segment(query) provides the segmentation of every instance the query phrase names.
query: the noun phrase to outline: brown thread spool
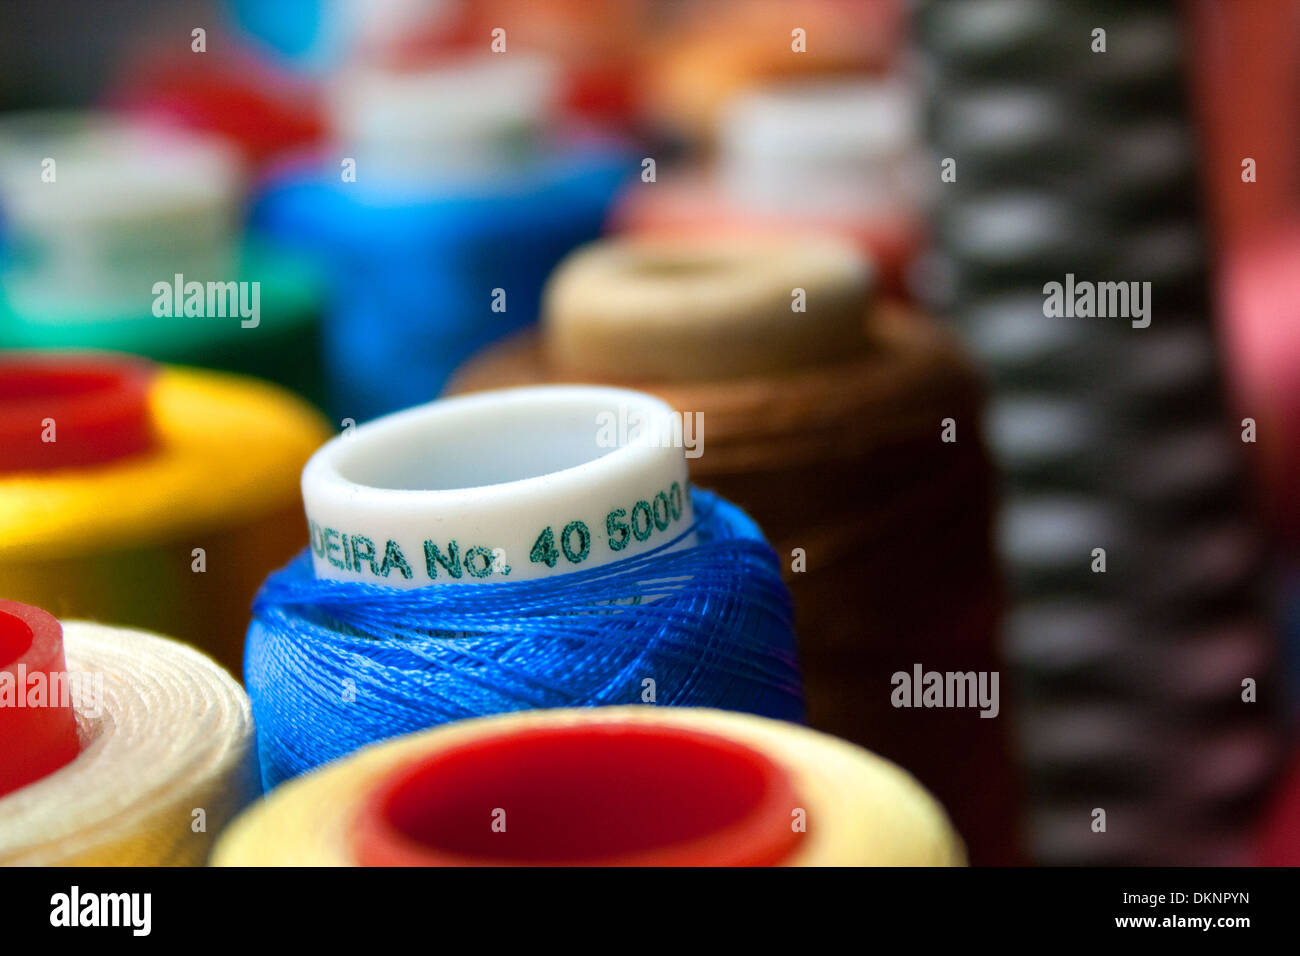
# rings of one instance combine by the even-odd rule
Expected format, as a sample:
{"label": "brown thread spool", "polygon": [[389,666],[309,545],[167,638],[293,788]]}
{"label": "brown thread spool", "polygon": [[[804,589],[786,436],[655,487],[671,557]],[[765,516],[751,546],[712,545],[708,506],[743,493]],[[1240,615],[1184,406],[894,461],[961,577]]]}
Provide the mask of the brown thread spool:
{"label": "brown thread spool", "polygon": [[[797,626],[811,725],[871,748],[915,773],[947,805],[977,864],[1015,861],[1014,784],[1002,731],[1007,719],[985,720],[969,709],[900,709],[891,705],[891,675],[902,670],[998,671],[995,645],[1000,589],[991,546],[991,471],[978,427],[983,391],[977,376],[948,336],[923,317],[891,303],[869,309],[869,289],[859,289],[854,337],[839,340],[831,357],[811,347],[787,348],[781,336],[841,335],[842,315],[815,310],[815,301],[833,301],[840,310],[852,300],[848,271],[838,292],[808,285],[808,313],[791,315],[795,328],[758,336],[767,349],[750,350],[754,369],[733,373],[735,356],[713,357],[718,342],[747,335],[743,315],[672,324],[673,335],[641,332],[637,351],[608,349],[617,336],[599,335],[600,347],[585,347],[579,336],[600,317],[599,301],[588,301],[580,322],[556,338],[575,277],[564,273],[592,260],[581,252],[560,266],[548,290],[544,329],[496,346],[466,365],[448,388],[452,392],[578,379],[629,385],[658,395],[684,414],[703,413],[705,454],[690,460],[692,480],[735,501],[755,517],[785,563],[797,606]],[[663,271],[660,280],[680,287],[657,302],[688,301],[697,270]],[[623,326],[663,323],[652,309],[631,319],[623,302],[615,309]],[[664,248],[643,239],[634,244],[605,243],[630,262],[640,250]],[[681,357],[675,381],[642,372],[672,363],[674,353]],[[791,305],[788,289],[765,307],[768,318]],[[944,418],[957,422],[958,441],[940,441]],[[791,571],[792,549],[804,548],[808,570]],[[697,238],[688,249],[703,262],[710,242]],[[712,254],[728,260],[737,247],[718,242]],[[613,278],[603,273],[597,291],[616,287]],[[688,253],[678,241],[666,246],[678,257]],[[782,243],[773,240],[766,254],[775,257]]]}

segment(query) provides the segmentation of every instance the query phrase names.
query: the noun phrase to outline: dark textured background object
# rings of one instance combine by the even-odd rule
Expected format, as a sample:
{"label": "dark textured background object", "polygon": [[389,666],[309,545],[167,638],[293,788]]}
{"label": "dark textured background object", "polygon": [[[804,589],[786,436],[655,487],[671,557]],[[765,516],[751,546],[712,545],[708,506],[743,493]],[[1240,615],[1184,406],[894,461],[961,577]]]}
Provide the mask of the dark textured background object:
{"label": "dark textured background object", "polygon": [[[1206,254],[1195,187],[1193,139],[1182,91],[1183,44],[1176,6],[1074,0],[934,0],[915,6],[935,154],[956,159],[957,178],[938,187],[932,301],[940,303],[992,375],[988,433],[1006,497],[999,532],[1014,597],[1005,640],[1019,690],[1018,712],[1029,802],[1031,852],[1047,863],[1222,863],[1248,860],[1248,823],[1276,763],[1275,700],[1271,641],[1259,614],[1260,545],[1243,501],[1238,428],[1225,413],[1210,313]],[[1064,283],[1069,273],[1078,281],[1149,282],[1149,327],[1139,315],[1057,318],[1045,307],[1048,282]],[[1257,680],[1261,703],[1242,702],[1242,680]],[[1096,809],[1108,811],[1104,834],[1090,827]],[[1106,52],[1091,50],[1097,28],[1106,30]],[[1105,549],[1105,573],[1096,572],[1097,548]]]}

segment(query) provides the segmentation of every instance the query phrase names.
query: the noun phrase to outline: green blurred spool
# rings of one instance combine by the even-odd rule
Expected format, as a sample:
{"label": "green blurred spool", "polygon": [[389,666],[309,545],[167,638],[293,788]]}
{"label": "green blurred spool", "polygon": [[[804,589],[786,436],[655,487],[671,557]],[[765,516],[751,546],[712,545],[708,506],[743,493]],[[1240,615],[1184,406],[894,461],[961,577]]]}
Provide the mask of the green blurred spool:
{"label": "green blurred spool", "polygon": [[22,310],[0,292],[0,348],[97,349],[139,354],[161,362],[237,372],[279,383],[324,408],[326,391],[319,332],[324,296],[323,277],[307,261],[261,241],[247,241],[239,252],[238,282],[260,282],[260,323],[254,328],[242,328],[238,315],[222,317],[154,316],[151,297],[137,311],[114,308],[98,312],[83,301],[47,304],[38,312]]}

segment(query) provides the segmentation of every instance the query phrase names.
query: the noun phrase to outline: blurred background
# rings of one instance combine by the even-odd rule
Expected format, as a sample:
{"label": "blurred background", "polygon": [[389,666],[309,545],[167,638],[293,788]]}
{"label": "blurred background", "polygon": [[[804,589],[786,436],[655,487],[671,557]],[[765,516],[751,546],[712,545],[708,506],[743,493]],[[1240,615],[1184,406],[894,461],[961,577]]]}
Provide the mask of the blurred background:
{"label": "blurred background", "polygon": [[[759,375],[702,374],[688,388],[591,361],[584,376],[648,387],[706,418],[706,448],[692,475],[753,511],[782,556],[806,548],[810,568],[792,570],[813,725],[872,746],[912,771],[948,805],[979,863],[1128,864],[1300,863],[1300,766],[1294,756],[1300,660],[1300,5],[1289,0],[1196,0],[1139,4],[1093,0],[481,0],[67,1],[7,4],[0,40],[0,348],[99,348],[267,378],[306,397],[341,427],[456,390],[574,376],[547,344],[567,318],[547,297],[547,282],[575,248],[604,237],[746,256],[747,242],[833,239],[866,262],[871,279],[861,348]],[[913,666],[1000,671],[1004,704],[996,720],[891,709],[887,676]],[[1151,283],[1149,328],[1121,318],[1047,315],[1044,284],[1077,280]],[[159,313],[156,282],[259,282],[259,325]],[[32,186],[47,157],[70,186],[52,198]],[[960,454],[935,449],[950,417]]]}

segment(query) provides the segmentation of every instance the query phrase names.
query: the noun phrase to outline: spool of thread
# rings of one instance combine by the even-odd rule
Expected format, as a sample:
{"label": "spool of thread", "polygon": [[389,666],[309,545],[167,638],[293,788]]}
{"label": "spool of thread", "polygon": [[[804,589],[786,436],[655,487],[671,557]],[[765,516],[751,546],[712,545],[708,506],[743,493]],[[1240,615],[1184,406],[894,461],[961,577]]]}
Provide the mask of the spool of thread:
{"label": "spool of thread", "polygon": [[512,52],[520,49],[541,52],[563,66],[561,90],[565,110],[606,127],[629,128],[637,122],[640,103],[636,102],[636,80],[644,71],[644,52],[663,22],[662,13],[646,0],[560,0],[542,5],[522,0],[481,0],[477,3],[455,5],[456,30],[461,45],[476,47],[498,27],[508,30]]}
{"label": "spool of thread", "polygon": [[[10,601],[0,601],[0,797],[52,772],[75,758],[79,749],[75,715],[70,702],[50,697],[48,688],[54,685],[67,670],[61,628],[56,620],[37,609]],[[26,697],[29,684],[42,688],[36,706],[29,706]]]}
{"label": "spool of thread", "polygon": [[[320,260],[335,284],[326,341],[337,411],[358,421],[424,401],[437,392],[454,367],[476,349],[536,319],[541,284],[556,261],[572,247],[597,235],[616,187],[632,167],[622,148],[608,142],[556,145],[540,140],[553,94],[547,64],[531,59],[507,63],[489,55],[489,60],[467,59],[430,72],[367,72],[343,79],[333,100],[334,154],[327,162],[290,165],[271,177],[257,200],[253,220],[268,233]],[[355,177],[340,176],[340,156],[355,163]]]}
{"label": "spool of thread", "polygon": [[[604,242],[605,253],[579,252],[559,268],[548,289],[542,339],[530,335],[498,346],[467,364],[449,386],[453,393],[578,377],[644,388],[704,427],[690,463],[694,482],[738,502],[759,521],[781,559],[794,594],[810,725],[868,747],[914,772],[949,807],[977,863],[1014,860],[1014,785],[1000,725],[964,711],[899,709],[890,704],[891,675],[923,667],[977,672],[999,670],[994,638],[998,588],[991,544],[990,474],[979,432],[980,387],[975,374],[947,336],[924,318],[891,306],[872,311],[860,273],[830,268],[842,255],[828,256],[817,269],[802,266],[813,249],[796,240],[768,243],[764,263],[785,252],[785,268],[732,268],[732,246],[625,240]],[[635,325],[636,350],[596,347]],[[689,266],[655,271],[637,263],[689,257]],[[845,339],[843,315],[855,301],[857,341]],[[812,357],[811,341],[838,341],[837,355]],[[790,313],[793,285],[807,293],[807,313]],[[730,352],[745,356],[763,342],[762,361],[742,368]],[[945,417],[958,423],[958,442],[940,441]],[[687,381],[641,373],[643,368],[695,375]]]}
{"label": "spool of thread", "polygon": [[218,136],[235,145],[249,163],[260,165],[287,150],[316,144],[325,132],[316,90],[286,70],[277,69],[264,59],[237,52],[229,54],[212,49],[197,59],[189,49],[177,55],[169,48],[150,50],[132,60],[107,97],[112,106],[136,116],[147,116]]}
{"label": "spool of thread", "polygon": [[[1300,104],[1300,89],[1294,69],[1294,51],[1300,36],[1300,10],[1289,4],[1257,2],[1219,4],[1209,0],[1195,0],[1184,10],[1190,42],[1189,64],[1198,115],[1203,181],[1218,240],[1228,246],[1259,241],[1253,238],[1300,214],[1300,140],[1294,124],[1278,119],[1294,115]],[[1259,174],[1251,178],[1250,188],[1243,188],[1244,160],[1248,157]],[[1265,176],[1261,171],[1272,169],[1279,175]]]}
{"label": "spool of thread", "polygon": [[60,622],[43,610],[11,601],[0,601],[0,778],[0,865],[117,866],[199,865],[206,859],[215,834],[257,793],[251,716],[247,697],[235,681],[211,660],[189,647],[149,633],[77,621]]}
{"label": "spool of thread", "polygon": [[[248,320],[229,308],[225,316],[207,312],[207,282],[202,285],[201,299],[194,299],[197,280],[184,273],[178,286],[175,272],[162,275],[157,281],[166,286],[165,295],[172,308],[156,315],[153,308],[104,311],[90,302],[67,302],[31,313],[0,297],[0,346],[11,349],[102,350],[136,354],[159,362],[228,371],[276,382],[322,406],[327,400],[319,323],[323,305],[323,281],[318,269],[310,262],[264,241],[252,240],[242,246],[233,280],[249,290],[256,285],[258,314]],[[186,300],[205,303],[194,310],[205,314],[186,314]],[[253,299],[246,296],[243,302],[251,309]]]}
{"label": "spool of thread", "polygon": [[879,269],[885,293],[903,295],[905,273],[925,241],[919,213],[923,192],[915,174],[920,147],[918,110],[913,96],[898,82],[840,80],[775,86],[739,97],[727,106],[720,121],[718,157],[713,170],[676,172],[662,176],[662,182],[628,184],[610,218],[614,229],[634,235],[740,237],[754,235],[787,238],[795,231],[808,234],[811,241],[828,232],[855,244]]}
{"label": "spool of thread", "polygon": [[[1297,333],[1300,305],[1294,277],[1300,265],[1300,226],[1294,218],[1285,225],[1253,227],[1248,236],[1239,224],[1222,254],[1218,298],[1224,314],[1223,332],[1235,408],[1243,431],[1253,423],[1256,443],[1245,446],[1259,451],[1246,457],[1262,490],[1268,530],[1282,565],[1274,583],[1274,602],[1282,639],[1281,661],[1291,693],[1290,708],[1293,719],[1300,703],[1300,552],[1300,510],[1293,493],[1300,476],[1300,402],[1295,389],[1300,376],[1300,337]],[[1300,856],[1293,840],[1292,859]],[[1280,846],[1269,853],[1274,857],[1283,852]],[[1278,825],[1295,828],[1294,822]]]}
{"label": "spool of thread", "polygon": [[0,277],[0,347],[98,349],[132,352],[162,361],[240,372],[275,380],[319,402],[325,397],[318,324],[323,292],[322,278],[311,264],[261,239],[241,240],[241,168],[232,146],[215,138],[99,114],[20,114],[0,124],[0,239],[5,261]]}
{"label": "spool of thread", "polygon": [[785,79],[803,79],[886,72],[902,44],[903,12],[897,4],[875,0],[752,0],[744,4],[703,4],[688,8],[664,30],[650,50],[639,96],[651,122],[674,137],[698,144],[711,142],[720,116],[731,99],[753,88]]}
{"label": "spool of thread", "polygon": [[67,113],[14,114],[0,125],[0,206],[3,210],[6,245],[5,294],[15,309],[28,314],[63,309],[70,302],[93,302],[106,311],[149,311],[152,283],[178,272],[205,279],[230,276],[237,229],[241,171],[234,151],[215,139],[112,119],[106,115]]}
{"label": "spool of thread", "polygon": [[385,183],[397,187],[417,185],[423,181],[474,180],[511,173],[540,144],[545,120],[555,109],[558,79],[556,66],[544,58],[524,54],[503,58],[489,54],[463,57],[439,68],[413,71],[362,69],[341,75],[332,88],[330,104],[333,136],[357,162],[359,183]]}
{"label": "spool of thread", "polygon": [[1252,456],[1266,492],[1266,501],[1279,540],[1293,552],[1300,547],[1300,511],[1292,492],[1300,478],[1300,401],[1294,385],[1300,376],[1300,298],[1293,280],[1300,265],[1300,220],[1280,227],[1259,230],[1251,238],[1237,241],[1224,252],[1219,298],[1225,312],[1224,330],[1236,409],[1256,422],[1258,449],[1263,454]]}
{"label": "spool of thread", "polygon": [[704,493],[689,494],[682,447],[661,439],[672,412],[655,398],[628,390],[571,386],[509,390],[442,401],[370,422],[325,445],[304,468],[302,485],[312,549],[268,581],[255,606],[244,668],[257,722],[263,774],[269,786],[375,741],[454,720],[521,709],[651,702],[679,706],[712,706],[795,720],[803,715],[788,597],[775,560],[757,528],[739,509]]}
{"label": "spool of thread", "polygon": [[[875,281],[870,269],[853,249],[833,240],[801,242],[762,240],[726,243],[698,238],[671,243],[657,240],[596,243],[574,253],[553,276],[546,290],[548,333],[545,340],[551,362],[576,375],[597,378],[614,376],[629,356],[635,356],[640,377],[650,380],[692,380],[759,375],[779,369],[828,361],[863,350],[862,321]],[[805,324],[791,321],[795,288],[804,288],[816,301],[809,303]]]}
{"label": "spool of thread", "polygon": [[732,865],[963,865],[964,849],[937,802],[900,768],[848,743],[787,723],[709,709],[616,708],[536,711],[462,722],[367,749],[282,787],[225,832],[212,858],[218,866],[343,865],[374,866],[555,865],[727,866]]}
{"label": "spool of thread", "polygon": [[266,572],[287,560],[301,541],[295,475],[327,430],[305,403],[270,385],[216,373],[156,366],[139,359],[99,354],[10,353],[0,364],[0,592],[65,617],[81,616],[169,632],[206,650],[228,667],[238,668],[249,604]]}
{"label": "spool of thread", "polygon": [[728,103],[720,122],[718,170],[723,191],[741,205],[757,209],[866,219],[881,210],[911,212],[922,198],[922,184],[915,175],[921,145],[918,97],[897,80],[840,80],[779,86],[757,90]]}

